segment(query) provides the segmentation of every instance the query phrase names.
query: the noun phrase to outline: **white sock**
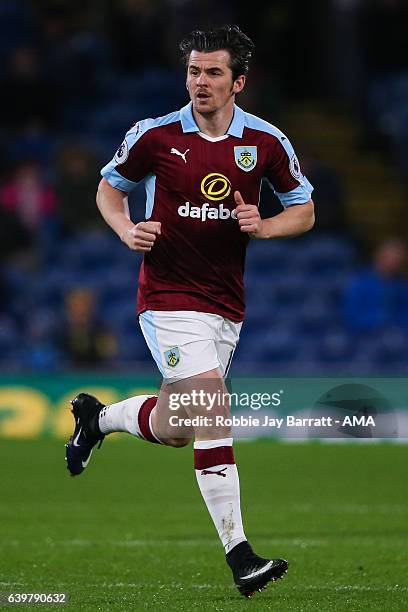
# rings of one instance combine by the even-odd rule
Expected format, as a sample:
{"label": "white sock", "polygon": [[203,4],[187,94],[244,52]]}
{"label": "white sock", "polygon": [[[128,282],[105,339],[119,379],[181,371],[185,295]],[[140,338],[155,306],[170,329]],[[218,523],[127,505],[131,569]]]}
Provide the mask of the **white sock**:
{"label": "white sock", "polygon": [[238,544],[247,539],[243,529],[240,505],[240,492],[238,472],[235,463],[232,447],[233,438],[204,441],[195,441],[194,446],[194,459],[196,476],[200,490],[226,552],[227,553]]}
{"label": "white sock", "polygon": [[107,434],[114,432],[125,432],[146,440],[153,442],[161,442],[155,435],[151,427],[151,423],[152,411],[157,400],[157,396],[145,395],[140,395],[129,398],[117,403],[106,406],[102,409],[99,415],[99,427],[102,433]]}

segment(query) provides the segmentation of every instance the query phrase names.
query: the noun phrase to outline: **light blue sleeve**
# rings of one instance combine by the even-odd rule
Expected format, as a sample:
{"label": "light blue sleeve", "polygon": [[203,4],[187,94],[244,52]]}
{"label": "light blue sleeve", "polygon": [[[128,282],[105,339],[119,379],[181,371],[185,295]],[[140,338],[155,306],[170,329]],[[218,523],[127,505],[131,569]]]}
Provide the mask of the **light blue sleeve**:
{"label": "light blue sleeve", "polygon": [[294,205],[307,203],[311,199],[311,195],[314,189],[306,177],[303,174],[299,186],[292,190],[288,192],[277,192],[270,183],[269,181],[268,181],[275,194],[279,199],[283,207],[286,208]]}
{"label": "light blue sleeve", "polygon": [[299,161],[292,145],[288,138],[279,131],[280,135],[278,139],[281,145],[285,151],[287,156],[282,172],[294,178],[300,184],[295,188],[288,191],[278,191],[273,184],[269,181],[268,182],[284,208],[287,208],[294,205],[309,203],[314,188],[308,180],[302,173]]}
{"label": "light blue sleeve", "polygon": [[282,189],[278,189],[276,184],[273,184],[269,177],[265,177],[267,182],[281,202],[282,206],[286,208],[294,205],[307,203],[310,199],[313,191],[313,187],[308,180],[302,173],[298,159],[291,143],[287,137],[280,129],[266,121],[246,112],[245,117],[246,125],[252,129],[267,133],[275,137],[282,147],[286,154],[281,156],[281,161],[280,166],[276,174],[281,187],[285,187],[286,181],[289,185],[293,178],[299,183],[298,187],[288,191]]}
{"label": "light blue sleeve", "polygon": [[124,139],[110,162],[102,168],[101,174],[109,183],[112,187],[128,193],[134,189],[136,185],[148,175],[150,171],[148,155],[140,155],[140,163],[137,164],[138,169],[138,173],[134,180],[126,179],[120,172],[120,168],[126,169],[129,164],[129,160],[130,156],[135,154],[135,146],[143,134],[156,125],[154,119],[145,119],[135,124],[126,134]]}

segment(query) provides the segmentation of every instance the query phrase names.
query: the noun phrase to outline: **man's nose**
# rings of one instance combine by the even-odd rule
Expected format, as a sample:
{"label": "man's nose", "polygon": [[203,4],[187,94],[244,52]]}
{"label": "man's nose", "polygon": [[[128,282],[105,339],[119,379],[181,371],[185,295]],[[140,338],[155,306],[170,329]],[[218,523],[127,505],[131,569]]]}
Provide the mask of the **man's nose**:
{"label": "man's nose", "polygon": [[202,71],[197,79],[197,85],[207,85],[207,77],[205,73],[203,72]]}

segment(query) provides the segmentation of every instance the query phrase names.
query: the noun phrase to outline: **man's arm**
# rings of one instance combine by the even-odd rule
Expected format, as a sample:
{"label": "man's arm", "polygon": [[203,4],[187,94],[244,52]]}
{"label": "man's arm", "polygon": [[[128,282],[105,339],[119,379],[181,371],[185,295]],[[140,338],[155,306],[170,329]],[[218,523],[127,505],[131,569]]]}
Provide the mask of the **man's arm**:
{"label": "man's arm", "polygon": [[284,210],[280,213],[272,218],[262,219],[260,228],[258,232],[251,232],[251,238],[268,239],[289,237],[293,237],[309,231],[313,226],[315,221],[314,208],[313,200],[311,200],[304,204],[294,205]]}
{"label": "man's arm", "polygon": [[122,239],[126,231],[133,229],[134,225],[130,219],[128,203],[128,197],[126,193],[112,187],[106,179],[102,178],[99,184],[96,199],[97,205],[105,221],[118,235]]}
{"label": "man's arm", "polygon": [[234,197],[237,204],[236,212],[241,231],[249,234],[251,238],[264,239],[271,239],[297,236],[308,231],[313,227],[315,219],[314,212],[314,205],[311,199],[306,203],[291,206],[275,216],[267,219],[261,219],[257,206],[245,204],[240,193],[236,190]]}
{"label": "man's arm", "polygon": [[111,186],[107,180],[103,178],[99,184],[96,199],[97,205],[105,221],[117,234],[120,238],[130,249],[142,252],[150,251],[156,239],[157,235],[161,235],[161,226],[160,222],[141,222],[135,225],[130,219],[127,194]]}

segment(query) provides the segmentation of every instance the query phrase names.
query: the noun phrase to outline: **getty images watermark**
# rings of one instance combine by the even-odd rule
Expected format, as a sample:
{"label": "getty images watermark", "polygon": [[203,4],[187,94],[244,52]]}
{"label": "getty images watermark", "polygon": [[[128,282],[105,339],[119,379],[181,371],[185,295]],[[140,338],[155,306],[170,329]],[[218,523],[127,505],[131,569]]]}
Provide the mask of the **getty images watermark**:
{"label": "getty images watermark", "polygon": [[265,392],[261,393],[257,392],[251,393],[244,392],[240,393],[232,393],[220,391],[213,392],[209,392],[202,389],[198,390],[194,389],[187,393],[169,393],[169,406],[171,410],[177,410],[182,407],[202,407],[209,411],[213,410],[215,406],[225,405],[234,406],[239,406],[243,408],[249,408],[256,411],[262,408],[273,407],[278,407],[281,403],[281,397],[283,391],[272,393]]}
{"label": "getty images watermark", "polygon": [[[170,410],[176,411],[182,408],[196,408],[200,407],[209,412],[215,411],[218,406],[240,407],[257,411],[263,408],[279,407],[281,404],[281,395],[284,391],[272,393],[265,392],[261,393],[257,392],[251,393],[244,392],[240,393],[232,393],[220,391],[210,392],[201,390],[192,390],[187,393],[169,393],[169,406]],[[214,425],[218,427],[256,427],[262,425],[261,419],[241,414],[229,416],[220,415],[208,416],[199,415],[191,417],[180,417],[176,415],[170,416],[169,423],[172,427],[210,427]]]}
{"label": "getty images watermark", "polygon": [[[336,425],[347,426],[375,426],[375,421],[372,415],[346,415],[341,419],[329,416],[311,417],[297,417],[293,415],[287,415],[283,417],[275,417],[265,414],[260,418],[247,414],[233,415],[227,417],[223,415],[207,416],[199,415],[192,417],[181,417],[174,415],[169,418],[170,426],[212,426],[269,427],[280,429],[284,426],[289,427],[332,427]],[[283,391],[272,393],[263,392],[245,393],[231,393],[218,391],[213,393],[202,390],[193,390],[188,393],[169,393],[169,406],[171,410],[176,411],[183,407],[201,407],[209,412],[222,405],[237,406],[257,411],[263,408],[277,407],[281,405]]]}
{"label": "getty images watermark", "polygon": [[391,378],[322,378],[233,379],[226,381],[226,387],[220,390],[212,379],[194,381],[194,389],[190,388],[181,393],[169,392],[168,396],[170,412],[168,424],[172,427],[174,435],[184,427],[233,427],[234,437],[284,437],[347,438],[408,438],[408,380]]}

